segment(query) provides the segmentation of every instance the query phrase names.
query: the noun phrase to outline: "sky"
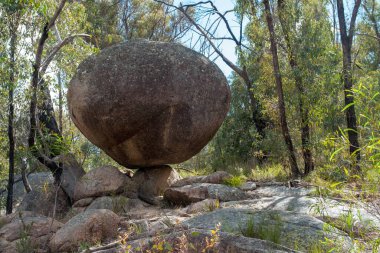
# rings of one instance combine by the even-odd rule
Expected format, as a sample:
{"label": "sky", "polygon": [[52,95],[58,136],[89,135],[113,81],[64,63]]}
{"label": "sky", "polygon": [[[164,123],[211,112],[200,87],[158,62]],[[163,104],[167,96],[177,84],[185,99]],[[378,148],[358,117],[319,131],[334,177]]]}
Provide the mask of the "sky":
{"label": "sky", "polygon": [[[222,52],[231,62],[236,63],[237,59],[235,52],[235,42],[228,40],[223,40],[220,46],[220,49]],[[235,2],[234,0],[213,0],[213,2],[218,9],[221,13],[234,8]],[[227,78],[232,72],[231,68],[226,65],[220,57],[215,60],[215,62],[223,72]],[[220,25],[217,33],[220,37],[225,36],[228,34],[227,28],[223,25]],[[181,2],[184,4],[195,3],[200,1],[189,0],[189,1],[177,1],[177,0],[173,2],[178,5]],[[231,14],[226,15],[227,20],[232,24],[235,17],[232,12]],[[237,35],[238,33],[238,27],[231,25]]]}

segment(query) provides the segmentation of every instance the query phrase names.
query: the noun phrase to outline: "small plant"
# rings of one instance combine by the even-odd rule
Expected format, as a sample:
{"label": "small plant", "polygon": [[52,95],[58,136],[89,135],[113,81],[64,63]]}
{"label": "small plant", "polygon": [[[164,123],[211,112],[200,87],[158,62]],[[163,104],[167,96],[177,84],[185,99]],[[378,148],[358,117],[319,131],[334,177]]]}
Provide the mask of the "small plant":
{"label": "small plant", "polygon": [[220,208],[220,203],[219,199],[216,199],[215,202],[214,202],[209,205],[208,206],[208,211],[212,212],[213,211]]}
{"label": "small plant", "polygon": [[23,218],[22,219],[22,214],[20,211],[19,216],[20,219],[22,224],[22,228],[20,232],[20,238],[16,243],[16,248],[18,253],[30,253],[34,252],[32,242],[29,235],[31,231],[33,225],[33,221],[31,224],[25,224]]}
{"label": "small plant", "polygon": [[79,247],[79,252],[85,251],[85,252],[90,249],[91,246],[90,243],[83,241],[84,242],[80,242]]}
{"label": "small plant", "polygon": [[232,177],[225,179],[223,183],[228,186],[235,187],[239,187],[245,183],[246,179],[244,176],[232,176]]}
{"label": "small plant", "polygon": [[259,222],[255,223],[255,221],[253,217],[249,219],[244,227],[245,228],[240,227],[240,230],[243,236],[252,238],[256,238],[269,241],[276,243],[279,243],[280,241],[282,227],[282,223],[281,218],[279,215],[274,215],[270,217],[270,221],[266,220],[262,221],[264,222]]}
{"label": "small plant", "polygon": [[[150,253],[183,253],[191,251],[192,252],[210,253],[215,252],[219,252],[216,248],[219,241],[219,234],[221,225],[217,224],[215,228],[210,231],[210,236],[206,236],[195,245],[189,241],[187,236],[184,232],[179,236],[175,238],[166,238],[159,235],[155,236],[147,245],[141,245],[137,247],[133,247],[132,245],[128,245],[128,237],[130,233],[126,236],[120,237],[121,244],[125,245],[124,248],[126,253],[135,253],[139,252]],[[196,231],[191,233],[191,237],[196,237],[200,235],[200,233]]]}
{"label": "small plant", "polygon": [[205,246],[202,250],[201,252],[204,253],[209,252],[214,249],[219,241],[219,234],[221,225],[222,224],[218,223],[215,228],[216,229],[211,230],[211,237],[206,237],[205,240]]}

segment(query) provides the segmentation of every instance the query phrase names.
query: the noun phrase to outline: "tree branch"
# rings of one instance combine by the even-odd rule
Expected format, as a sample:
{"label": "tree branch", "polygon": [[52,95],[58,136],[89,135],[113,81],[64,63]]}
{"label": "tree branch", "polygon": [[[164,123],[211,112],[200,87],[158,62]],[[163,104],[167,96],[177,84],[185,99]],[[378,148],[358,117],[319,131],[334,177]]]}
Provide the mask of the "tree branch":
{"label": "tree branch", "polygon": [[[179,7],[172,4],[170,4],[160,0],[153,0],[155,1],[172,7],[180,11],[192,24],[202,35],[208,41],[211,46],[227,65],[232,69],[238,74],[242,76],[243,74],[244,76],[243,70],[241,69],[224,56],[222,52],[219,49],[213,42],[212,40],[208,35],[194,20],[186,11],[182,6]],[[201,4],[210,3],[210,1],[206,1],[208,2],[199,2],[195,4],[187,5],[185,6],[187,7],[191,7],[196,6]]]}
{"label": "tree branch", "polygon": [[48,54],[48,55],[44,61],[41,65],[40,70],[40,78],[43,76],[46,71],[47,68],[53,59],[56,54],[58,53],[61,48],[70,43],[75,39],[73,38],[88,38],[91,36],[87,34],[75,34],[67,37],[63,40],[62,40],[56,45],[52,48]]}
{"label": "tree branch", "polygon": [[354,33],[356,20],[360,5],[361,5],[361,0],[356,0],[355,3],[352,14],[350,22],[349,32],[348,37],[349,41],[349,45],[350,47],[352,46],[352,42]]}
{"label": "tree branch", "polygon": [[37,100],[37,95],[38,85],[40,77],[39,73],[41,64],[42,53],[43,53],[45,43],[48,38],[48,33],[51,27],[53,27],[65,4],[67,0],[61,0],[61,1],[54,14],[51,19],[47,22],[43,28],[42,33],[39,40],[34,64],[33,65],[33,69],[31,85],[31,90],[32,94],[30,106],[30,129],[28,139],[28,145],[30,149],[35,145],[35,141],[37,122],[36,116]]}

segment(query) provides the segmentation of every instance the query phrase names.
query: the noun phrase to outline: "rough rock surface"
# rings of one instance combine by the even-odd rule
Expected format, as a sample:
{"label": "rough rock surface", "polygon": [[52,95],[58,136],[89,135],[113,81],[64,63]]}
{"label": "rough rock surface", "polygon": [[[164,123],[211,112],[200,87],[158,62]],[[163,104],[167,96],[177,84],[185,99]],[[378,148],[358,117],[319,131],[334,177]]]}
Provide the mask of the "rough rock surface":
{"label": "rough rock surface", "polygon": [[249,196],[244,192],[240,189],[219,184],[198,183],[191,185],[187,185],[180,187],[172,187],[166,190],[164,194],[164,199],[169,202],[175,204],[188,204],[210,198],[213,199],[217,199],[221,201],[227,201],[240,200],[247,199]]}
{"label": "rough rock surface", "polygon": [[61,186],[66,194],[67,194],[72,201],[74,198],[74,194],[75,186],[77,182],[85,173],[83,169],[72,154],[68,154],[64,155],[61,155],[53,159],[57,162],[62,164],[62,168],[63,168],[61,176]]}
{"label": "rough rock surface", "polygon": [[[25,212],[26,216],[22,212],[22,222],[18,213],[10,215],[9,220],[10,222],[2,226],[0,230],[0,252],[4,252],[8,253],[19,252],[18,247],[20,250],[23,244],[24,246],[24,250],[31,250],[30,253],[34,249],[47,250],[47,245],[51,237],[63,224],[57,221],[54,221],[50,218],[42,216],[36,216],[29,212]],[[26,246],[29,249],[25,249]]]}
{"label": "rough rock surface", "polygon": [[81,243],[88,242],[86,243],[94,244],[102,241],[108,238],[116,238],[118,226],[120,220],[119,216],[109,210],[101,209],[97,209],[95,210],[89,210],[77,215],[68,221],[63,227],[58,230],[49,243],[50,249],[54,252],[76,251]]}
{"label": "rough rock surface", "polygon": [[91,202],[95,199],[91,197],[87,198],[81,199],[75,202],[72,206],[75,207],[86,207],[91,204]]}
{"label": "rough rock surface", "polygon": [[108,165],[97,168],[90,171],[81,178],[76,184],[74,194],[74,198],[76,201],[84,198],[93,197],[103,196],[122,192],[125,185],[130,178],[125,175],[116,168],[116,167]]}
{"label": "rough rock surface", "polygon": [[185,208],[186,212],[186,213],[190,214],[201,213],[211,211],[215,209],[219,208],[220,202],[219,204],[219,200],[215,199],[205,199],[205,200],[198,202],[190,204],[189,206]]}
{"label": "rough rock surface", "polygon": [[102,197],[96,198],[87,208],[86,210],[97,209],[107,209],[119,214],[127,214],[131,212],[138,212],[150,206],[150,205],[138,199],[129,199],[123,196],[104,196]]}
{"label": "rough rock surface", "polygon": [[165,190],[171,186],[172,184],[180,179],[180,176],[177,171],[166,165],[159,166],[152,168],[144,168],[137,170],[137,171],[132,178],[132,185],[137,191],[137,196],[143,200],[150,203],[154,202],[154,197],[162,196]]}
{"label": "rough rock surface", "polygon": [[[264,211],[255,211],[248,209],[235,209],[226,208],[216,210],[212,212],[192,218],[183,223],[191,228],[206,229],[213,229],[219,222],[222,226],[221,231],[227,231],[231,233],[239,233],[248,236],[274,241],[289,248],[297,248],[302,251],[310,252],[327,236],[334,241],[341,242],[342,248],[340,252],[348,252],[352,246],[352,241],[346,234],[313,217],[295,212],[279,211],[266,210]],[[329,233],[326,227],[329,227]]]}
{"label": "rough rock surface", "polygon": [[27,193],[17,209],[19,211],[29,211],[46,216],[52,217],[55,210],[55,219],[61,219],[66,213],[70,208],[70,202],[68,197],[66,193],[59,187],[52,183],[46,183],[44,184],[33,188],[31,192]]}
{"label": "rough rock surface", "polygon": [[251,191],[256,189],[257,187],[256,183],[248,181],[248,182],[243,183],[241,186],[239,186],[240,189],[246,191]]}
{"label": "rough rock surface", "polygon": [[[44,185],[49,184],[49,185],[54,183],[54,179],[51,172],[38,172],[28,175],[28,180],[30,185],[32,189],[39,188]],[[13,189],[13,206],[16,207],[18,206],[25,196],[26,194],[25,188],[22,181],[19,181],[14,184]],[[1,194],[0,195],[0,200],[1,198],[5,202],[7,196],[7,191],[6,191]],[[21,175],[15,175],[15,180],[21,179]]]}
{"label": "rough rock surface", "polygon": [[79,66],[76,74],[71,81],[68,92],[68,100],[70,116],[75,124],[90,141],[102,149],[111,157],[121,165],[132,168],[149,167],[158,165],[179,163],[188,159],[200,151],[214,135],[223,121],[229,108],[230,93],[226,79],[221,70],[212,62],[202,55],[179,44],[138,40],[115,45],[101,51],[98,55],[90,57]]}
{"label": "rough rock surface", "polygon": [[[176,245],[177,252],[197,253],[202,252],[207,248],[207,244],[206,240],[210,240],[212,237],[210,234],[210,230],[192,229],[181,232],[173,232],[163,236],[149,237],[135,240],[130,242],[125,246],[120,247],[111,252],[119,253],[124,252],[126,247],[130,247],[132,251],[146,251],[151,250],[152,244],[159,242],[164,242],[163,246],[172,245]],[[218,243],[207,252],[230,253],[264,253],[271,252],[276,253],[297,252],[271,242],[262,240],[255,238],[250,238],[246,237],[223,232],[218,234]]]}
{"label": "rough rock surface", "polygon": [[170,186],[177,187],[179,187],[187,185],[189,185],[197,183],[204,183],[219,184],[223,184],[225,180],[231,177],[232,177],[232,175],[224,171],[218,171],[206,176],[194,176],[185,178],[177,181]]}

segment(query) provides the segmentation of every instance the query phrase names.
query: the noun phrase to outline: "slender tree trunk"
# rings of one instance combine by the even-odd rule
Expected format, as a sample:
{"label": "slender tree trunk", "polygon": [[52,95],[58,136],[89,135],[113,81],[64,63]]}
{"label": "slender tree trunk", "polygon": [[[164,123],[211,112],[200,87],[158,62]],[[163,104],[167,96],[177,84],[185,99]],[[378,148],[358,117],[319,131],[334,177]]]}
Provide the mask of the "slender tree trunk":
{"label": "slender tree trunk", "polygon": [[58,74],[58,83],[59,101],[59,109],[58,107],[59,113],[59,130],[62,134],[63,128],[63,101],[62,86],[61,71],[59,71]]}
{"label": "slender tree trunk", "polygon": [[284,9],[284,4],[285,4],[283,0],[278,0],[278,4],[279,18],[281,26],[283,31],[288,53],[289,63],[292,69],[295,80],[295,84],[298,92],[299,101],[299,111],[301,120],[301,124],[300,128],[301,132],[301,136],[302,150],[304,162],[304,174],[306,175],[310,173],[314,168],[314,164],[312,154],[310,147],[310,131],[309,112],[308,108],[304,104],[304,98],[305,94],[304,85],[302,77],[298,73],[298,64],[291,41],[290,42],[289,30],[286,24]]}
{"label": "slender tree trunk", "polygon": [[330,3],[332,7],[332,11],[333,25],[333,42],[336,46],[337,42],[337,28],[336,17],[335,13],[336,15],[335,2],[337,0],[330,0]]}
{"label": "slender tree trunk", "polygon": [[[35,139],[38,131],[37,120],[37,93],[39,86],[40,81],[42,81],[42,76],[40,76],[41,65],[42,59],[42,54],[44,50],[44,46],[47,39],[49,35],[49,31],[54,25],[58,17],[62,11],[65,4],[67,0],[61,0],[54,14],[48,22],[43,26],[42,33],[39,39],[37,49],[33,66],[33,70],[31,84],[31,92],[32,94],[30,102],[30,109],[29,107],[30,115],[30,129],[28,139],[28,144],[29,148],[39,161],[43,164],[50,169],[54,176],[57,183],[60,182],[60,177],[62,169],[59,165],[52,160],[49,156],[44,154],[40,151],[36,150],[35,143]],[[45,69],[48,66],[44,66]]]}
{"label": "slender tree trunk", "polygon": [[275,36],[274,27],[271,11],[269,3],[269,0],[264,0],[263,2],[264,4],[267,24],[270,35],[270,39],[271,49],[273,64],[273,69],[277,88],[278,102],[278,106],[280,119],[280,123],[284,140],[287,148],[289,159],[291,169],[292,177],[296,177],[300,176],[300,172],[298,168],[294,147],[292,141],[287,123],[283,89],[282,79],[279,66],[279,62],[278,57],[276,40]]}
{"label": "slender tree trunk", "polygon": [[343,56],[343,76],[344,86],[345,106],[349,106],[346,110],[346,117],[348,132],[348,138],[350,143],[349,147],[349,151],[351,156],[355,157],[355,168],[359,173],[360,169],[360,160],[361,158],[358,132],[356,115],[354,101],[354,95],[352,91],[353,86],[352,63],[352,53],[351,51],[356,17],[362,0],[356,0],[351,19],[350,23],[349,34],[347,34],[347,28],[345,18],[343,0],[337,0],[337,7],[338,17],[340,29],[340,34],[342,46]]}
{"label": "slender tree trunk", "polygon": [[31,186],[27,177],[26,170],[27,172],[28,166],[27,160],[26,158],[22,158],[21,160],[22,166],[22,170],[21,174],[22,176],[22,180],[24,187],[26,191],[26,192],[30,192],[32,190]]}
{"label": "slender tree trunk", "polygon": [[8,104],[9,108],[8,117],[8,128],[9,150],[9,174],[7,190],[8,191],[6,205],[6,213],[8,214],[12,213],[13,205],[13,196],[14,174],[14,152],[15,148],[14,137],[14,88],[16,84],[15,81],[16,66],[15,65],[15,57],[17,38],[17,25],[14,24],[18,21],[12,22],[11,20],[10,27],[11,38],[10,43],[10,73],[8,89],[9,96],[8,97]]}

